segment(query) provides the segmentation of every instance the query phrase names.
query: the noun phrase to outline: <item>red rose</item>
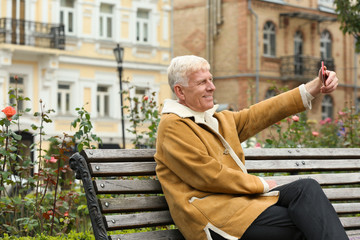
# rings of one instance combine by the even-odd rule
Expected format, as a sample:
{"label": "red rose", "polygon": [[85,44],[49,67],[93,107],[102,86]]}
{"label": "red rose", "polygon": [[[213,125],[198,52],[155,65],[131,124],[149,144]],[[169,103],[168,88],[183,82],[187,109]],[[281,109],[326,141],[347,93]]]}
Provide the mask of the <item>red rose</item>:
{"label": "red rose", "polygon": [[147,101],[149,99],[148,96],[144,96],[143,99],[145,101]]}
{"label": "red rose", "polygon": [[5,108],[2,110],[2,113],[3,111],[9,121],[11,121],[11,119],[16,113],[16,111],[13,107],[9,106]]}

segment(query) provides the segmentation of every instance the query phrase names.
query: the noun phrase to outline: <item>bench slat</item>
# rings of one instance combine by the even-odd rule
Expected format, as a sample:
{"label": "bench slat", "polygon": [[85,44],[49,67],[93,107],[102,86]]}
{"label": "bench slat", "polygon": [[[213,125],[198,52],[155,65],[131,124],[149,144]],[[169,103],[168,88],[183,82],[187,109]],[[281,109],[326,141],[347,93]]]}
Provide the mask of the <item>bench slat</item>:
{"label": "bench slat", "polygon": [[149,196],[145,197],[121,197],[109,199],[100,199],[100,204],[102,212],[106,213],[127,212],[157,210],[167,210],[168,206],[164,196]]}
{"label": "bench slat", "polygon": [[345,232],[348,234],[350,240],[360,240],[360,230],[349,230]]}
{"label": "bench slat", "polygon": [[345,228],[353,228],[357,227],[356,228],[360,227],[360,217],[340,217],[340,220],[344,227]]}
{"label": "bench slat", "polygon": [[98,162],[94,163],[89,163],[91,173],[93,177],[116,176],[136,176],[155,175],[155,171],[156,163],[154,162],[125,162],[121,163],[107,162]]}
{"label": "bench slat", "polygon": [[158,226],[174,224],[169,211],[153,211],[155,212],[136,213],[132,214],[114,215],[106,215],[105,220],[107,224],[107,230],[117,230],[129,228],[136,228],[154,226]]}
{"label": "bench slat", "polygon": [[295,159],[330,159],[338,158],[345,159],[343,158],[354,159],[359,159],[360,153],[360,148],[300,148],[296,149],[290,148],[247,148],[243,150],[247,160],[248,159],[268,159],[269,157],[272,159],[290,159],[288,158]]}
{"label": "bench slat", "polygon": [[279,185],[281,184],[285,184],[299,179],[310,178],[317,180],[321,185],[342,184],[355,184],[360,183],[360,174],[358,173],[330,173],[326,174],[326,173],[322,174],[321,173],[317,174],[308,174],[298,175],[280,176],[264,177],[265,179],[269,179],[276,180]]}
{"label": "bench slat", "polygon": [[111,193],[122,194],[145,193],[162,193],[162,189],[160,184],[158,180],[138,180],[134,179],[136,180],[98,180],[94,181],[95,188],[97,194],[106,194]]}
{"label": "bench slat", "polygon": [[[278,172],[301,171],[301,172],[314,170],[315,168],[317,171],[324,170],[360,170],[360,160],[346,160],[342,159],[334,160],[301,160],[303,161],[287,159],[289,160],[278,160],[275,162],[269,159],[270,160],[251,160],[246,162],[246,166],[249,172],[270,172],[274,171]],[[156,162],[125,162],[121,163],[109,162],[93,162],[89,164],[93,177],[112,176],[155,175]]]}
{"label": "bench slat", "polygon": [[326,188],[324,189],[323,189],[327,197],[331,200],[356,200],[360,199],[360,188]]}
{"label": "bench slat", "polygon": [[82,155],[86,158],[87,162],[96,162],[100,160],[102,161],[125,162],[130,160],[133,161],[148,161],[152,162],[154,161],[154,157],[156,150],[154,149],[106,149],[106,151],[103,149],[87,149],[82,152]]}
{"label": "bench slat", "polygon": [[[164,196],[149,196],[145,197],[123,197],[107,199],[105,198],[99,200],[100,202],[102,212],[105,213],[131,212],[138,211],[161,210],[167,210],[168,206]],[[333,205],[337,213],[360,213],[360,203],[349,202],[351,203],[334,203]],[[343,197],[346,192],[339,189],[341,191],[336,191],[333,193],[329,194],[327,190],[325,190],[325,193],[330,200],[344,200],[345,198]],[[360,198],[359,194],[354,197],[351,197],[351,199],[358,199]],[[350,199],[347,196],[346,199]],[[334,196],[330,195],[334,194]]]}
{"label": "bench slat", "polygon": [[[100,199],[101,208],[103,213],[129,212],[139,211],[160,210],[169,209],[164,196],[148,196],[146,197],[123,197],[107,199],[106,198]],[[337,213],[360,213],[360,203],[349,202],[351,203],[334,203],[333,205]],[[358,199],[360,198],[359,194],[352,198],[346,197],[344,199],[344,194],[346,194],[346,189],[339,189],[333,193],[329,194],[326,188],[325,193],[330,200]]]}
{"label": "bench slat", "polygon": [[303,172],[306,171],[310,171],[316,169],[316,171],[325,170],[338,170],[336,171],[345,170],[360,170],[360,160],[352,159],[344,159],[330,160],[326,159],[322,160],[309,159],[301,160],[288,159],[272,161],[272,158],[267,160],[247,160],[245,163],[247,168],[249,172],[271,172],[275,171],[278,172],[287,171],[285,172],[292,171],[299,171]]}
{"label": "bench slat", "polygon": [[137,240],[141,239],[148,240],[185,240],[185,239],[182,235],[179,230],[175,229],[171,229],[173,230],[167,230],[148,232],[143,232],[127,234],[111,235],[111,240]]}
{"label": "bench slat", "polygon": [[[333,205],[335,209],[338,214],[347,213],[360,213],[360,203],[334,203]],[[360,222],[360,219],[359,220]]]}

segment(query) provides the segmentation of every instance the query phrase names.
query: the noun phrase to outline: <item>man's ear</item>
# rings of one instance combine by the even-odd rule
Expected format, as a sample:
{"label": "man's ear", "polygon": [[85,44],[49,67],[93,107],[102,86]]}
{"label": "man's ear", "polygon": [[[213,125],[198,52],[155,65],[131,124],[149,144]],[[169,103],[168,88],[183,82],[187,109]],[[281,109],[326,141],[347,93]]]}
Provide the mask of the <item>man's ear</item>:
{"label": "man's ear", "polygon": [[179,85],[175,85],[174,88],[174,92],[178,99],[181,100],[185,100],[185,97],[184,92],[181,86]]}

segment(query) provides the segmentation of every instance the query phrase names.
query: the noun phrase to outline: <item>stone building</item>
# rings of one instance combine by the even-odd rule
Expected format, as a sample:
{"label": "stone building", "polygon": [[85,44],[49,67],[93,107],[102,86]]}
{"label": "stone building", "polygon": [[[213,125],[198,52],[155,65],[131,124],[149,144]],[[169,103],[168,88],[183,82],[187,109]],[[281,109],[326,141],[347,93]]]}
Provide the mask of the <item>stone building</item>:
{"label": "stone building", "polygon": [[206,58],[211,63],[216,89],[215,100],[225,108],[231,106],[236,109],[241,109],[272,96],[285,89],[291,89],[314,78],[320,67],[320,61],[323,60],[328,69],[335,70],[340,81],[339,89],[331,94],[320,97],[313,102],[313,109],[308,112],[308,118],[319,120],[329,117],[333,118],[337,117],[337,112],[350,105],[359,107],[360,101],[359,54],[355,54],[354,38],[341,32],[340,27],[332,0],[196,0],[190,1],[174,0],[174,55],[194,54]]}

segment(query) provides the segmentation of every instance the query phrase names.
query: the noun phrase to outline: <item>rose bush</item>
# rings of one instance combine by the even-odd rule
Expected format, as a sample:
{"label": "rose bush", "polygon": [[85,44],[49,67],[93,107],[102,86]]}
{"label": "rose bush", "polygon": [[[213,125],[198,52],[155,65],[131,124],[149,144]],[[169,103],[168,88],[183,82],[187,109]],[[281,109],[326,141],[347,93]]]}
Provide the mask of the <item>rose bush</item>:
{"label": "rose bush", "polygon": [[130,101],[129,102],[129,106],[124,106],[124,108],[129,110],[129,120],[131,124],[127,131],[135,136],[132,142],[135,148],[155,148],[156,144],[157,128],[160,121],[160,115],[159,110],[160,106],[157,105],[156,96],[156,92],[152,92],[151,95],[144,95],[141,99],[135,96],[131,96],[129,91],[126,91],[127,96],[126,100]]}
{"label": "rose bush", "polygon": [[[21,117],[24,112],[30,113],[30,109],[17,112],[14,107],[21,101],[29,101],[30,99],[18,97],[16,89],[12,89],[8,92],[11,98],[16,100],[15,105],[5,107],[2,111],[5,117],[0,117],[0,231],[0,238],[9,235],[13,237],[18,236],[33,236],[43,233],[51,235],[62,235],[68,233],[72,230],[81,231],[88,229],[90,223],[84,194],[77,185],[73,184],[74,180],[73,174],[67,174],[70,170],[68,159],[74,150],[75,142],[82,148],[94,148],[93,143],[100,139],[92,132],[90,116],[83,108],[78,108],[78,118],[71,124],[78,129],[73,137],[67,134],[47,138],[44,129],[45,124],[51,124],[50,114],[55,110],[47,110],[40,99],[40,112],[35,112],[33,118],[39,125],[31,124],[32,135],[39,140],[29,146],[24,144],[22,140],[22,133],[30,132],[30,129],[21,129]],[[38,151],[37,159],[32,159],[29,152]],[[45,141],[51,143],[49,150],[42,148]]]}
{"label": "rose bush", "polygon": [[335,119],[327,118],[318,123],[317,121],[308,119],[306,113],[302,113],[297,116],[293,116],[283,120],[269,128],[269,133],[265,141],[259,141],[260,145],[267,148],[276,147],[284,148],[289,147],[305,147],[312,148],[316,147],[335,148],[339,148],[360,147],[360,113],[356,113],[354,106],[338,112]]}

